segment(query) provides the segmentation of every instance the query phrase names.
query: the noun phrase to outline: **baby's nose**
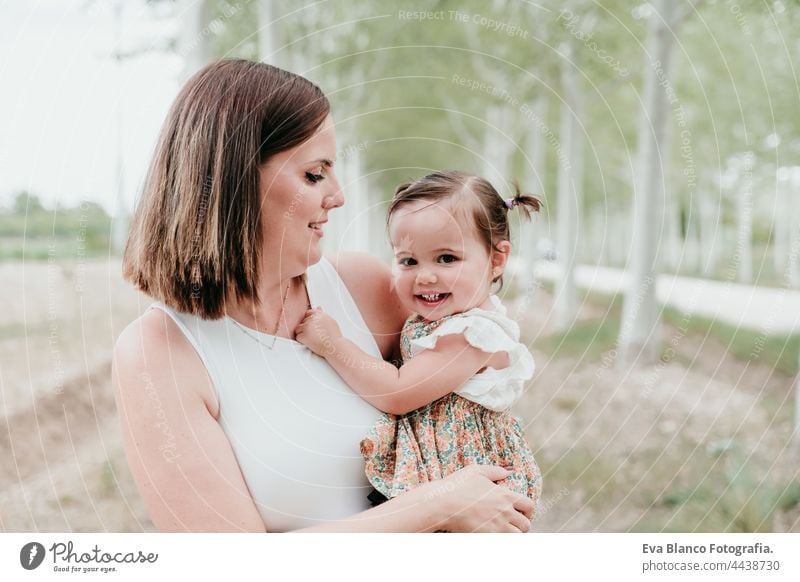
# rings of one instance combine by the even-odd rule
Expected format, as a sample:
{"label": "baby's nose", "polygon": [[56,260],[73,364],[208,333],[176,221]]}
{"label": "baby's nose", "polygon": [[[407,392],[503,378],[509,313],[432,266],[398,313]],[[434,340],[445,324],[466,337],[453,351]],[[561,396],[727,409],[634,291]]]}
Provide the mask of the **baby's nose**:
{"label": "baby's nose", "polygon": [[420,284],[431,284],[436,282],[437,278],[435,274],[432,270],[423,270],[419,272],[417,279]]}

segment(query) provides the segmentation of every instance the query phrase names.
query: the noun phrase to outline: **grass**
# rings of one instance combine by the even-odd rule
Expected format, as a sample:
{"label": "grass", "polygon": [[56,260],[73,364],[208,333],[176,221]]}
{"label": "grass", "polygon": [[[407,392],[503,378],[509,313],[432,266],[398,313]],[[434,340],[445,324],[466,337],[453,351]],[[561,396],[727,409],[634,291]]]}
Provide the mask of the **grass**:
{"label": "grass", "polygon": [[[771,478],[767,465],[754,454],[749,455],[727,444],[718,451],[699,451],[687,461],[683,482],[669,485],[667,491],[656,498],[651,497],[648,510],[633,527],[631,531],[757,533],[772,532],[775,513],[792,509],[800,503],[800,483],[795,481],[777,482]],[[651,488],[660,480],[653,478]],[[667,462],[666,466],[678,466]]]}
{"label": "grass", "polygon": [[791,396],[787,398],[766,395],[761,398],[761,403],[768,416],[770,424],[793,423],[794,404],[794,400]]}
{"label": "grass", "polygon": [[720,341],[733,356],[744,361],[757,361],[788,376],[794,376],[800,369],[800,335],[776,336],[765,335],[760,332],[744,328],[739,328],[717,320],[713,320],[694,315],[687,318],[683,312],[666,306],[662,312],[663,322],[676,327],[683,326],[688,334],[703,337],[707,336]]}
{"label": "grass", "polygon": [[[630,527],[630,531],[665,532],[768,532],[773,530],[776,514],[800,506],[800,481],[778,476],[772,468],[775,461],[772,451],[760,450],[745,454],[736,442],[728,439],[708,445],[706,449],[690,443],[679,445],[666,457],[653,464],[654,453],[650,450],[629,456],[622,467],[614,464],[614,460],[585,450],[570,449],[553,465],[542,462],[547,490],[554,491],[564,488],[580,490],[587,505],[601,514],[614,504],[622,492],[630,496],[624,503],[641,509],[640,517]],[[708,349],[725,349],[736,359],[750,362],[791,378],[799,372],[800,336],[770,336],[696,315],[689,317],[677,309],[663,308],[662,326],[664,337],[678,329],[688,337],[710,339]],[[576,322],[567,332],[537,338],[534,346],[556,356],[599,360],[616,346],[624,297],[620,295],[611,296],[595,293],[584,293],[583,299],[601,310],[605,315],[592,320]],[[776,422],[791,423],[791,404],[771,395],[764,400],[765,409]],[[554,401],[555,410],[569,413],[577,404],[573,398],[564,398]],[[688,365],[694,354],[678,352],[669,359]],[[633,489],[629,488],[646,471],[646,478]],[[620,485],[620,478],[631,483]]]}
{"label": "grass", "polygon": [[553,334],[539,338],[533,345],[537,348],[559,357],[567,356],[578,357],[592,361],[600,358],[602,354],[614,348],[619,333],[620,317],[623,300],[621,295],[610,296],[588,292],[584,292],[578,300],[587,302],[606,310],[605,316],[598,319],[577,321],[565,332]]}
{"label": "grass", "polygon": [[26,337],[30,335],[29,326],[19,323],[12,323],[10,324],[0,325],[0,341],[10,339],[15,339],[21,337]]}
{"label": "grass", "polygon": [[103,496],[112,496],[117,490],[117,481],[115,469],[113,461],[110,459],[106,459],[102,466],[100,473],[100,489]]}
{"label": "grass", "polygon": [[107,239],[95,238],[84,240],[74,237],[50,237],[44,236],[10,237],[0,236],[0,260],[13,260],[42,261],[72,259],[73,260],[88,257],[100,257],[108,255],[109,244]]}
{"label": "grass", "polygon": [[568,331],[539,338],[534,344],[536,348],[558,357],[572,356],[593,361],[599,359],[602,354],[614,347],[619,330],[619,320],[615,318],[607,318],[599,320],[580,321],[573,324]]}
{"label": "grass", "polygon": [[553,465],[547,466],[547,462],[542,462],[543,481],[548,491],[558,491],[566,488],[568,490],[578,487],[586,494],[587,499],[596,495],[594,501],[599,506],[608,504],[608,500],[614,498],[614,491],[619,487],[614,482],[613,477],[619,468],[605,457],[581,448],[572,448],[565,452]]}
{"label": "grass", "polygon": [[624,464],[634,463],[625,470],[622,464],[583,448],[571,448],[550,465],[543,458],[540,462],[547,491],[580,491],[585,506],[604,516],[623,495],[629,495],[624,505],[641,507],[641,517],[629,527],[628,531],[673,533],[684,532],[763,533],[772,531],[776,513],[790,510],[800,504],[800,482],[793,480],[777,480],[769,470],[772,460],[765,451],[744,453],[733,440],[711,444],[707,449],[682,447],[647,471],[647,478],[632,489],[633,482],[619,482],[637,478],[645,465],[650,465],[649,454],[639,458],[629,457]]}
{"label": "grass", "polygon": [[[687,336],[708,337],[717,340],[737,359],[757,362],[790,377],[800,372],[800,335],[765,335],[758,331],[735,327],[729,324],[695,315],[687,318],[682,311],[665,306],[662,310],[662,323],[685,331]],[[591,361],[599,359],[602,354],[614,348],[618,336],[624,296],[618,294],[611,296],[586,291],[583,295],[583,300],[606,310],[605,316],[599,319],[577,322],[566,332],[539,338],[533,346],[558,356],[582,357]]]}

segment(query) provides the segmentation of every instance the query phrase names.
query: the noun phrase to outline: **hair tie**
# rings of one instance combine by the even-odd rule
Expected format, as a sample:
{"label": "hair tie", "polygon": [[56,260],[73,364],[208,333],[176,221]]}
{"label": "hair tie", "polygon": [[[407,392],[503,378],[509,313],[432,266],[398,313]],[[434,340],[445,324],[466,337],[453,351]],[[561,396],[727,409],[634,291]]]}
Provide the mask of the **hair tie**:
{"label": "hair tie", "polygon": [[519,201],[515,198],[511,198],[504,200],[505,205],[508,210],[512,209],[519,204]]}

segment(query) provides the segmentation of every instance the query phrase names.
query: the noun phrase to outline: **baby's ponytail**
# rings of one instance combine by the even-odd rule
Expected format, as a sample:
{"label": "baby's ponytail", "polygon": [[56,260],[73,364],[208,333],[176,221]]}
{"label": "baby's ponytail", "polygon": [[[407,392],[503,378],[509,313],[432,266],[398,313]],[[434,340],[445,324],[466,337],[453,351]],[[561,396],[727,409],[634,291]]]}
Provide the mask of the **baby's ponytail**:
{"label": "baby's ponytail", "polygon": [[541,210],[542,203],[538,198],[532,195],[522,193],[517,182],[513,182],[515,195],[511,198],[505,200],[506,209],[510,210],[516,207],[520,208],[526,218],[530,219],[533,213]]}

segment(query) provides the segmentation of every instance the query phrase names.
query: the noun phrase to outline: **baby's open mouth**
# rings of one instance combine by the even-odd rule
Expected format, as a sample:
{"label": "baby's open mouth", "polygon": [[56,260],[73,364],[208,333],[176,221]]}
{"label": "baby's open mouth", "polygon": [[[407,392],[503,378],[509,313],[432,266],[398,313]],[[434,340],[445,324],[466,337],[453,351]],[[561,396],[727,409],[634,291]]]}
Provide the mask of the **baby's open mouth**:
{"label": "baby's open mouth", "polygon": [[414,296],[419,300],[425,304],[431,306],[438,304],[445,300],[451,293],[428,293],[426,294],[421,294]]}

